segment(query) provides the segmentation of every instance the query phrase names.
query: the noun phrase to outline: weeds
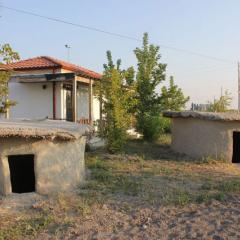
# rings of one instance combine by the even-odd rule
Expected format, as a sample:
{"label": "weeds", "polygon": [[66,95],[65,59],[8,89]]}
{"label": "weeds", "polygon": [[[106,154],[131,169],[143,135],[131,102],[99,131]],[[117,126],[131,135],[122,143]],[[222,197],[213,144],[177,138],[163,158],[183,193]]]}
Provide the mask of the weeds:
{"label": "weeds", "polygon": [[233,179],[231,180],[227,180],[222,182],[217,185],[217,189],[220,191],[228,193],[240,193],[240,179]]}
{"label": "weeds", "polygon": [[99,190],[103,192],[104,194],[107,193],[122,193],[128,195],[136,196],[137,195],[141,192],[142,183],[142,179],[137,177],[130,174],[126,174],[114,173],[109,170],[100,169],[92,168],[92,180],[87,184],[86,188],[88,189],[95,190]]}
{"label": "weeds", "polygon": [[198,203],[208,202],[212,200],[215,200],[222,201],[226,200],[227,196],[225,193],[221,192],[217,192],[213,193],[209,192],[205,192],[198,194],[195,199],[195,202]]}
{"label": "weeds", "polygon": [[86,215],[91,213],[91,209],[92,203],[86,199],[82,199],[76,203],[76,207],[78,211],[78,214],[79,212],[82,216],[86,216]]}
{"label": "weeds", "polygon": [[179,205],[183,206],[183,205],[187,204],[192,201],[192,196],[188,191],[181,189],[173,189],[167,193],[165,197],[164,195],[163,202],[165,204],[170,204]]}
{"label": "weeds", "polygon": [[54,221],[54,217],[51,215],[44,215],[35,218],[27,219],[18,221],[17,223],[9,227],[4,229],[0,229],[0,240],[13,240],[18,239],[24,237],[32,238],[36,237],[37,233],[42,230],[46,228]]}
{"label": "weeds", "polygon": [[196,161],[201,164],[212,164],[223,163],[227,163],[225,156],[223,154],[219,154],[214,157],[212,156],[206,156],[202,157],[200,160]]}

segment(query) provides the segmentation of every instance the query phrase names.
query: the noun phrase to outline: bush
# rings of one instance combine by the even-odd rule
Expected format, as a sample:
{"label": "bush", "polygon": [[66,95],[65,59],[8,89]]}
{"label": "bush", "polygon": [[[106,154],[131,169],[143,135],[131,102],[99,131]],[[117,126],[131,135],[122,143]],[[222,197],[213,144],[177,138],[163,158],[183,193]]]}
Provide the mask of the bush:
{"label": "bush", "polygon": [[143,117],[142,132],[145,140],[152,141],[154,141],[158,139],[160,135],[166,133],[170,133],[171,129],[170,128],[170,120],[159,115],[146,115]]}
{"label": "bush", "polygon": [[171,133],[171,120],[162,116],[160,116],[160,120],[159,118],[161,128],[162,128],[161,132],[162,134],[167,133]]}

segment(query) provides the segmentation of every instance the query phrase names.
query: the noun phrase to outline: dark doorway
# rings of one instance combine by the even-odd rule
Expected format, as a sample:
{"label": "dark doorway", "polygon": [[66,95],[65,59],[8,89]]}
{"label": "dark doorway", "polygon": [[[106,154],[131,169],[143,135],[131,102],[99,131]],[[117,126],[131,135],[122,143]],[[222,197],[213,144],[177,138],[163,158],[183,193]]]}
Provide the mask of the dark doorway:
{"label": "dark doorway", "polygon": [[232,162],[235,163],[240,163],[240,132],[233,132],[233,153]]}
{"label": "dark doorway", "polygon": [[34,192],[35,190],[35,183],[34,162],[34,155],[30,154],[26,155],[9,155],[8,158],[10,173],[11,184],[13,193],[21,193]]}

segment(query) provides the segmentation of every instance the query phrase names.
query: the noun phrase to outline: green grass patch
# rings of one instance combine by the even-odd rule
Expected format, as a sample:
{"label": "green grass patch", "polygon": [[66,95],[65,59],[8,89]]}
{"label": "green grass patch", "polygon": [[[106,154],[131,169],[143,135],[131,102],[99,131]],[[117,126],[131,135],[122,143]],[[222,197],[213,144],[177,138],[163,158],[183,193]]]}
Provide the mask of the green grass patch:
{"label": "green grass patch", "polygon": [[167,192],[163,199],[163,203],[169,205],[180,205],[182,206],[187,204],[191,202],[192,202],[193,198],[192,194],[184,189],[172,189],[168,192]]}
{"label": "green grass patch", "polygon": [[0,240],[13,240],[22,239],[25,237],[30,239],[34,239],[40,231],[47,228],[50,224],[54,222],[54,216],[50,215],[36,217],[34,218],[26,219],[22,219],[20,220],[16,223],[15,224],[3,229],[0,229]]}
{"label": "green grass patch", "polygon": [[141,192],[142,186],[142,179],[137,177],[130,174],[125,174],[115,173],[108,170],[100,169],[92,169],[92,180],[90,180],[86,187],[89,189],[100,190],[105,193],[122,193],[128,195],[136,196],[137,195]]}
{"label": "green grass patch", "polygon": [[217,192],[213,193],[209,192],[202,192],[197,195],[195,199],[196,203],[199,203],[208,202],[212,200],[215,200],[222,201],[226,200],[227,196],[225,193],[221,192]]}
{"label": "green grass patch", "polygon": [[216,188],[220,191],[230,193],[240,193],[240,179],[233,179],[229,180],[223,181],[218,184],[217,184]]}

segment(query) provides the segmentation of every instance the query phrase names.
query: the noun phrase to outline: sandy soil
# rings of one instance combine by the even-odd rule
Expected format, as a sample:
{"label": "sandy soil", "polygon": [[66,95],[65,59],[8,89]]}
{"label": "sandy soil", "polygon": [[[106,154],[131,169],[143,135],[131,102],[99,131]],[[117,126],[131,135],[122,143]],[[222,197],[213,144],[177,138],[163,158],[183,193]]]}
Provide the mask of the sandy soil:
{"label": "sandy soil", "polygon": [[[216,201],[212,202],[209,204],[193,205],[183,208],[169,208],[165,207],[153,208],[147,208],[137,209],[130,213],[124,213],[120,211],[113,206],[109,206],[105,205],[102,209],[96,209],[94,213],[83,219],[78,221],[63,234],[58,236],[59,238],[66,239],[151,239],[212,239],[216,240],[227,239],[240,239],[240,200],[238,199],[227,204],[223,204]],[[46,234],[41,234],[38,239],[52,239]]]}
{"label": "sandy soil", "polygon": [[[128,209],[124,204],[115,202],[106,204],[93,206],[90,212],[84,216],[80,216],[76,213],[72,213],[70,224],[65,227],[54,224],[43,231],[34,239],[99,239],[177,239],[212,239],[216,240],[227,239],[240,239],[240,198],[235,198],[228,202],[219,202],[213,199],[210,203],[196,204],[191,204],[185,207],[163,206],[153,207],[147,204],[135,209],[132,208]],[[55,203],[50,199],[46,199],[36,195],[27,194],[20,197],[15,196],[11,199],[2,200],[0,214],[20,214],[27,211],[30,215],[32,211],[41,210],[44,206],[48,206],[50,210],[54,208]],[[8,200],[8,206],[6,203]]]}

